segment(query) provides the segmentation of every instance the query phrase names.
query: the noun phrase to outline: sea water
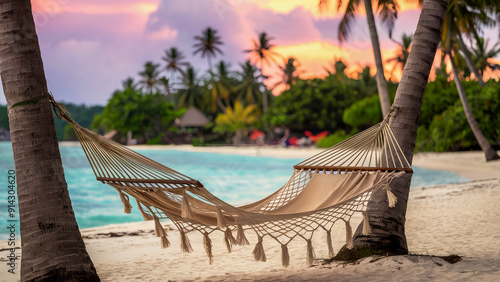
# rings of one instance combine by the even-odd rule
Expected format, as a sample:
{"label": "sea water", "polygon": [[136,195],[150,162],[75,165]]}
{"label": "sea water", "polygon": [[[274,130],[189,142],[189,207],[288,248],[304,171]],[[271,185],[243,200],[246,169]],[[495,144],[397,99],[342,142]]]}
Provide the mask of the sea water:
{"label": "sea water", "polygon": [[[198,180],[215,195],[225,201],[234,205],[247,204],[266,197],[281,187],[289,178],[293,171],[293,165],[300,163],[302,159],[236,155],[213,153],[180,151],[176,150],[139,150],[138,152],[156,161],[193,178]],[[133,207],[131,214],[124,214],[122,204],[116,190],[110,186],[97,181],[81,147],[77,146],[61,146],[60,150],[66,179],[76,219],[80,228],[99,226],[116,223],[124,223],[144,220],[131,200]],[[0,208],[0,221],[3,225],[7,223],[8,215],[7,207],[8,171],[15,169],[14,165],[11,142],[0,142]],[[415,172],[412,181],[412,188],[433,185],[462,182],[468,180],[458,175],[447,171],[432,170],[414,167]],[[8,230],[0,227],[0,240],[6,239]],[[16,210],[17,220],[19,215]]]}

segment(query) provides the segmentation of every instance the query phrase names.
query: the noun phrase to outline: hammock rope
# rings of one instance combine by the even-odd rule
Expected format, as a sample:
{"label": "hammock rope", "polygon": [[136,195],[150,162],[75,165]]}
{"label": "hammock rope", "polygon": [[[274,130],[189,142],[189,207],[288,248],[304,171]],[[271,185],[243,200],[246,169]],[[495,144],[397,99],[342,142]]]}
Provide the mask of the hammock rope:
{"label": "hammock rope", "polygon": [[[337,221],[344,221],[346,228],[346,243],[349,248],[353,247],[350,220],[354,213],[361,213],[364,219],[363,234],[370,233],[366,208],[374,189],[386,189],[388,196],[388,205],[394,206],[397,199],[390,190],[389,184],[394,178],[412,170],[388,124],[391,113],[380,123],[328,149],[297,164],[289,180],[277,191],[265,198],[253,203],[238,207],[230,205],[212,194],[198,181],[137,153],[126,147],[85,128],[76,123],[64,107],[49,96],[58,117],[70,123],[74,129],[97,180],[111,186],[117,190],[124,205],[125,212],[129,212],[132,207],[128,200],[134,198],[139,209],[145,220],[154,220],[156,236],[161,237],[161,245],[163,249],[170,245],[166,232],[160,224],[160,219],[169,218],[181,233],[181,249],[186,252],[193,251],[187,234],[196,231],[203,235],[204,247],[211,264],[213,260],[212,243],[210,236],[215,230],[223,232],[227,249],[229,253],[234,245],[249,245],[244,230],[252,230],[256,233],[258,240],[253,252],[255,260],[266,261],[263,238],[269,237],[279,242],[282,247],[282,264],[287,267],[289,263],[288,243],[296,238],[301,238],[307,242],[307,263],[312,264],[314,260],[314,251],[311,241],[313,234],[321,229],[327,233],[327,243],[329,254],[334,255],[331,240],[331,229]],[[233,232],[237,232],[237,236],[233,238]]]}

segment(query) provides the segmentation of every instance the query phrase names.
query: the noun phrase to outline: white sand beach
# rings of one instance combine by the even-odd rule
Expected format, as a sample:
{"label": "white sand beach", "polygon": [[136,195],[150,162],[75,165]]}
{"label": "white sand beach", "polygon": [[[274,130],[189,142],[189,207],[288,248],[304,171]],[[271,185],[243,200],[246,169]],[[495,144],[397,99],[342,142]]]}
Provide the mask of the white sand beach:
{"label": "white sand beach", "polygon": [[[281,266],[281,247],[273,240],[264,240],[267,262],[254,262],[252,252],[257,239],[252,232],[246,232],[251,246],[234,246],[232,253],[227,253],[221,234],[212,234],[214,263],[210,266],[199,234],[190,233],[189,238],[195,252],[187,254],[180,250],[179,233],[170,226],[168,233],[171,244],[170,248],[160,249],[160,239],[153,234],[154,222],[146,222],[112,225],[82,230],[87,249],[103,281],[300,281],[357,281],[361,280],[382,281],[433,281],[478,280],[491,281],[500,280],[500,161],[486,163],[481,152],[458,152],[452,153],[428,153],[415,155],[414,166],[452,171],[472,181],[463,183],[412,189],[408,206],[406,233],[410,252],[421,256],[370,257],[353,264],[336,263],[323,265],[321,260],[327,258],[325,235],[321,232],[315,235],[313,242],[317,260],[313,267],[306,266],[306,245],[304,241],[295,240],[289,245],[290,265],[287,269]],[[314,154],[316,149],[255,148],[218,147],[214,148],[194,148],[190,146],[161,146],[156,149],[178,149],[217,152],[222,153],[304,158]],[[338,251],[345,243],[345,226],[335,226],[332,235],[334,250]],[[4,275],[8,269],[5,263],[7,251],[1,250],[0,255],[2,262],[0,266],[1,280],[14,281],[19,278]],[[446,256],[452,254],[463,256],[463,261],[452,264],[432,255]],[[353,228],[361,221],[359,217],[352,224]],[[4,249],[6,244],[2,241],[0,249]]]}

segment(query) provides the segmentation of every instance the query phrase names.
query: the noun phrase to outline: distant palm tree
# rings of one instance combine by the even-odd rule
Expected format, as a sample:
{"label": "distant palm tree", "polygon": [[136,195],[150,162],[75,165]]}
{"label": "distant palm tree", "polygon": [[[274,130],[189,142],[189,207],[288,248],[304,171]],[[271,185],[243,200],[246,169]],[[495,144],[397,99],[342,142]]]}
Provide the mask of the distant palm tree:
{"label": "distant palm tree", "polygon": [[[221,61],[216,65],[217,73],[210,72],[210,78],[208,82],[211,88],[210,103],[209,107],[211,112],[214,113],[217,111],[217,105],[223,113],[226,111],[226,107],[230,105],[230,95],[234,92],[234,88],[232,80],[230,76],[229,64],[223,61]],[[225,106],[222,102],[223,99],[225,102]]]}
{"label": "distant palm tree", "polygon": [[485,82],[474,64],[470,53],[463,40],[462,35],[469,37],[477,36],[481,30],[482,26],[490,27],[494,27],[497,21],[500,21],[500,2],[496,0],[468,1],[458,0],[451,0],[446,16],[443,28],[442,40],[442,44],[446,49],[451,50],[450,48],[458,48],[469,69],[475,76],[481,86],[485,86]]}
{"label": "distant palm tree", "polygon": [[[341,60],[336,60],[334,57],[334,60],[330,61],[328,64],[328,66],[324,66],[323,68],[328,74],[329,75],[333,75],[339,78],[341,78],[346,77],[345,70],[347,67],[347,65]],[[369,67],[368,70],[369,72]]]}
{"label": "distant palm tree", "polygon": [[172,72],[170,73],[174,74],[181,71],[182,67],[184,67],[188,65],[188,63],[184,61],[185,57],[184,54],[175,47],[171,47],[170,49],[165,50],[165,56],[161,59],[167,63],[166,68],[167,72]]}
{"label": "distant palm tree", "polygon": [[[276,63],[276,57],[282,57],[271,49],[276,46],[270,42],[274,39],[268,36],[266,32],[259,33],[258,41],[252,39],[253,45],[254,45],[252,49],[245,50],[243,51],[250,54],[250,61],[259,66],[263,80],[268,79],[263,73],[264,65],[269,65],[273,62]],[[268,110],[268,103],[267,96],[263,96],[263,110],[266,114]]]}
{"label": "distant palm tree", "polygon": [[122,84],[123,90],[130,89],[134,91],[137,90],[137,83],[135,83],[134,79],[130,77],[129,77],[123,81],[122,80]]}
{"label": "distant palm tree", "polygon": [[225,44],[221,41],[221,37],[217,35],[217,30],[210,28],[212,27],[208,27],[203,31],[202,36],[196,36],[193,38],[199,42],[193,45],[193,47],[196,48],[193,55],[195,55],[201,52],[202,58],[207,57],[209,68],[212,71],[212,60],[211,62],[212,57],[216,57],[216,53],[223,54],[223,53],[219,46]]}
{"label": "distant palm tree", "polygon": [[159,83],[161,87],[161,92],[166,96],[167,96],[170,102],[175,105],[175,99],[173,91],[172,93],[173,87],[173,83],[170,82],[170,79],[169,79],[164,76],[163,76],[159,79]]}
{"label": "distant palm tree", "polygon": [[401,72],[403,70],[409,55],[411,46],[411,43],[413,39],[413,35],[412,34],[408,35],[404,33],[403,32],[402,38],[402,42],[399,42],[395,40],[392,41],[399,45],[398,55],[397,53],[395,57],[390,58],[385,62],[391,64],[392,62],[393,66],[391,73],[391,79],[394,72],[397,68],[401,68]]}
{"label": "distant palm tree", "polygon": [[180,108],[195,107],[199,109],[202,103],[202,98],[199,85],[200,84],[200,80],[197,76],[195,69],[192,66],[188,65],[186,70],[184,71],[181,70],[183,88],[178,90],[179,97],[179,101],[178,106]]}
{"label": "distant palm tree", "polygon": [[500,65],[492,62],[490,60],[500,55],[500,42],[498,42],[489,49],[488,47],[489,43],[489,39],[485,40],[478,36],[476,39],[475,49],[473,46],[472,49],[472,59],[476,68],[477,68],[481,76],[483,75],[485,70],[488,68],[493,71],[496,70],[500,70]]}
{"label": "distant palm tree", "polygon": [[273,87],[273,88],[278,86],[281,85],[285,85],[285,88],[288,90],[291,85],[294,84],[296,80],[299,76],[299,71],[297,70],[298,62],[295,58],[291,57],[289,57],[284,66],[279,66],[280,70],[281,80],[276,83]]}
{"label": "distant palm tree", "polygon": [[240,74],[241,78],[241,83],[236,86],[235,90],[238,94],[238,98],[245,102],[247,105],[254,104],[261,104],[263,99],[264,94],[262,93],[261,88],[264,88],[263,84],[258,81],[261,76],[262,75],[258,73],[258,69],[247,60],[245,63],[240,64],[241,70]]}
{"label": "distant palm tree", "polygon": [[139,72],[141,79],[139,82],[146,90],[148,94],[153,92],[153,90],[159,91],[158,87],[161,84],[159,80],[160,78],[160,69],[159,71],[160,65],[158,64],[154,64],[153,62],[149,61],[145,63],[143,71]]}
{"label": "distant palm tree", "polygon": [[[372,6],[372,0],[348,0],[344,14],[338,28],[338,38],[340,42],[346,41],[351,30],[351,24],[355,19],[355,15],[362,3],[363,2],[371,38],[377,72],[376,77],[382,112],[385,114],[390,109],[390,101],[387,86],[387,82],[385,78],[383,64],[378,36]],[[389,33],[389,37],[391,37],[399,6],[395,0],[378,0],[376,3],[380,21],[385,25]],[[318,0],[318,4],[320,11],[327,11],[331,0]],[[343,1],[339,0],[338,2],[337,9],[338,11],[342,7]]]}

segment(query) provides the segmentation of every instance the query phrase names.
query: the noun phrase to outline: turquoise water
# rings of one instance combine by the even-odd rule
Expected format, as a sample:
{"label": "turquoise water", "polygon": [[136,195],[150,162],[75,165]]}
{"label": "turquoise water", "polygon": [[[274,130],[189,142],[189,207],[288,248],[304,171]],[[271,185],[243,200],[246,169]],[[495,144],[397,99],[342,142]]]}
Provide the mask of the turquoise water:
{"label": "turquoise water", "polygon": [[[230,203],[237,205],[249,203],[265,197],[280,188],[291,176],[293,165],[299,163],[303,159],[293,159],[235,155],[167,150],[163,151],[151,150],[140,150],[138,152],[161,163],[202,182],[213,194]],[[144,220],[136,208],[132,208],[132,214],[124,214],[122,204],[116,190],[97,181],[89,165],[81,147],[60,146],[62,159],[69,191],[78,224],[82,228],[98,226],[115,223],[124,223]],[[7,220],[7,176],[8,170],[14,169],[14,165],[11,146],[10,142],[0,142],[0,200],[0,218],[3,225]],[[467,181],[462,177],[450,172],[424,169],[416,167],[412,182],[412,188],[418,187]],[[0,239],[7,237],[5,231],[1,227],[0,232]]]}

